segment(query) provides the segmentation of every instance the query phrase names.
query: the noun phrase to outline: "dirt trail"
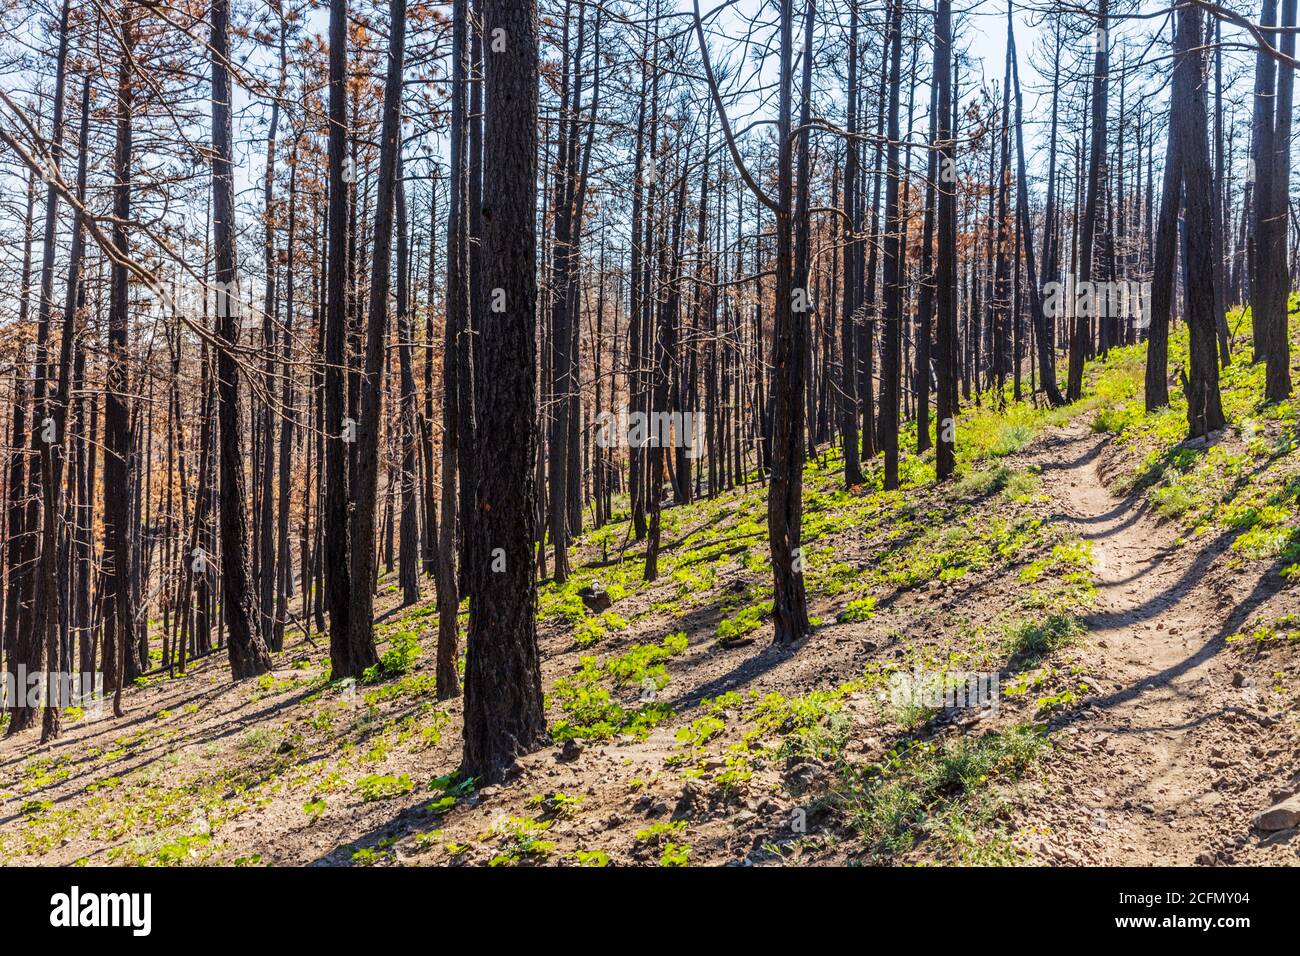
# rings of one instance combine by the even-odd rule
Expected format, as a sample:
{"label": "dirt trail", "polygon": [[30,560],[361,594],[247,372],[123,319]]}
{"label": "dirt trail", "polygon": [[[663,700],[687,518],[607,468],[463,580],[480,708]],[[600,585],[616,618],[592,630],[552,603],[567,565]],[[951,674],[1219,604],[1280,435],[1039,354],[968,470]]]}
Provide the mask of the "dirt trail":
{"label": "dirt trail", "polygon": [[1093,548],[1098,601],[1085,620],[1089,630],[1083,655],[1090,681],[1099,689],[1063,728],[1067,758],[1061,805],[1074,811],[1063,818],[1047,809],[1051,834],[1040,849],[1060,862],[1144,865],[1236,862],[1234,855],[1251,844],[1250,815],[1268,805],[1269,785],[1281,782],[1261,765],[1279,754],[1269,731],[1278,720],[1267,712],[1253,681],[1235,669],[1236,659],[1225,643],[1256,607],[1279,589],[1265,578],[1238,594],[1240,584],[1214,565],[1227,543],[1213,540],[1201,548],[1175,548],[1177,527],[1159,521],[1140,494],[1118,499],[1107,490],[1100,471],[1107,440],[1076,422],[1049,443],[1041,463],[1046,487],[1062,515]]}

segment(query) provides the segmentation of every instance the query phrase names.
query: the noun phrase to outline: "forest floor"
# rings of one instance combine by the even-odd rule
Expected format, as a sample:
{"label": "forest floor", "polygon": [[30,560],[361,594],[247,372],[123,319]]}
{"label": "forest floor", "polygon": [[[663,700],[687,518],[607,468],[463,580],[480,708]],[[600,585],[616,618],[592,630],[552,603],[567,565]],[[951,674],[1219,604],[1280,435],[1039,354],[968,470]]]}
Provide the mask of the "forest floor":
{"label": "forest floor", "polygon": [[[1088,397],[1068,409],[971,409],[961,418],[959,479],[936,487],[931,452],[902,458],[903,489],[883,492],[877,462],[863,487],[843,490],[838,453],[826,450],[805,469],[804,555],[814,635],[789,650],[771,646],[771,576],[765,536],[765,489],[757,483],[665,511],[660,579],[642,581],[643,551],[622,519],[576,541],[570,582],[541,585],[538,623],[552,744],[522,760],[510,781],[486,788],[459,779],[460,701],[437,702],[432,679],[436,621],[432,600],[401,608],[391,577],[382,581],[378,625],[383,666],[359,685],[329,681],[327,641],[294,632],[272,675],[232,684],[223,653],[194,662],[183,676],[150,675],[125,694],[125,717],[69,720],[62,740],[41,746],[35,731],[0,742],[0,862],[70,864],[408,865],[1155,864],[1298,864],[1300,594],[1290,582],[1300,568],[1300,428],[1294,405],[1262,405],[1262,370],[1239,362],[1224,372],[1228,428],[1199,443],[1185,443],[1185,406],[1146,415],[1141,396],[1143,349],[1118,349],[1090,366]],[[598,616],[586,612],[577,590],[596,580],[610,592],[613,607]]]}

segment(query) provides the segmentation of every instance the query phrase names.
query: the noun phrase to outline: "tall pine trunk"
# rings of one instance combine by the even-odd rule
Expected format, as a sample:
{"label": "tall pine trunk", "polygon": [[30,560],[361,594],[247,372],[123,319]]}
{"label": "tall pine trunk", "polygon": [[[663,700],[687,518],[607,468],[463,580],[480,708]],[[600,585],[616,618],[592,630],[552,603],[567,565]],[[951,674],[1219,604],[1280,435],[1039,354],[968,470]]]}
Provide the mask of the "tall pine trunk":
{"label": "tall pine trunk", "polygon": [[901,357],[903,277],[901,270],[903,247],[903,221],[900,213],[899,114],[902,32],[902,0],[890,0],[888,31],[890,50],[889,64],[884,235],[883,243],[884,265],[884,303],[879,420],[879,435],[884,457],[884,490],[896,489],[899,484],[899,425],[901,390]]}
{"label": "tall pine trunk", "polygon": [[536,387],[536,205],[538,97],[538,23],[534,0],[482,0],[483,32],[488,41],[484,62],[483,245],[481,283],[476,291],[487,310],[477,346],[481,374],[476,377],[474,394],[479,456],[492,465],[477,472],[469,553],[470,627],[465,677],[463,772],[486,782],[502,780],[517,757],[534,750],[544,740],[545,728],[536,624],[537,589],[532,551],[535,522],[537,414]]}
{"label": "tall pine trunk", "polygon": [[215,265],[217,354],[217,403],[219,427],[221,576],[222,608],[228,631],[227,649],[234,679],[255,677],[270,670],[271,662],[254,609],[249,570],[248,521],[245,506],[244,442],[240,411],[239,367],[234,355],[239,336],[232,146],[231,87],[229,75],[229,0],[214,0],[211,10],[213,156],[212,160],[213,226]]}
{"label": "tall pine trunk", "polygon": [[384,93],[369,294],[364,360],[360,392],[360,417],[357,423],[357,462],[350,537],[351,578],[353,589],[350,617],[349,655],[353,671],[363,671],[376,662],[373,617],[375,581],[375,514],[378,495],[379,437],[383,420],[384,372],[387,339],[396,179],[399,165],[401,105],[405,41],[406,0],[390,0],[388,61]]}
{"label": "tall pine trunk", "polygon": [[937,202],[936,217],[937,244],[935,276],[936,290],[936,478],[943,481],[954,474],[956,461],[956,418],[959,406],[958,388],[957,269],[957,229],[955,161],[951,117],[953,112],[952,73],[953,54],[951,0],[937,0],[935,17],[934,90],[938,113],[934,145],[938,152]]}
{"label": "tall pine trunk", "polygon": [[352,179],[347,163],[347,0],[331,0],[329,21],[328,244],[328,280],[324,327],[324,387],[323,404],[325,456],[324,469],[325,494],[320,518],[323,529],[322,564],[325,582],[325,603],[329,614],[331,673],[335,678],[360,676],[350,654],[351,579],[348,558],[348,462],[352,431],[345,431],[344,417],[348,294],[348,221],[347,182]]}
{"label": "tall pine trunk", "polygon": [[[128,275],[124,261],[129,255],[128,223],[131,213],[131,193],[134,29],[132,3],[126,2],[123,12],[122,35],[123,50],[119,71],[116,108],[117,116],[114,168],[113,206],[115,218],[111,239],[119,259],[111,265],[105,400],[105,441],[104,488],[125,489],[130,486],[133,465],[132,446],[126,402],[128,391]],[[135,645],[136,623],[128,591],[132,573],[128,495],[116,493],[104,496],[104,545],[102,554],[104,615],[104,652],[105,690],[114,690],[114,713],[120,716],[125,650]]]}
{"label": "tall pine trunk", "polygon": [[[814,0],[806,0],[805,47],[799,140],[792,144],[793,0],[781,0],[781,42],[778,195],[776,215],[776,283],[774,305],[773,406],[771,482],[768,491],[768,524],[774,583],[775,644],[792,644],[811,633],[806,604],[801,543],[804,400],[804,357],[811,300],[808,287],[809,257],[808,195],[812,44]],[[792,154],[798,154],[798,197],[794,197]]]}
{"label": "tall pine trunk", "polygon": [[[1080,284],[1093,281],[1095,239],[1100,217],[1100,193],[1106,187],[1101,178],[1107,142],[1107,114],[1109,67],[1108,50],[1109,0],[1100,0],[1094,34],[1094,58],[1091,100],[1090,147],[1083,215],[1080,231],[1078,277]],[[1082,397],[1083,364],[1091,345],[1091,321],[1089,317],[1075,316],[1071,331],[1066,400],[1077,401]]]}
{"label": "tall pine trunk", "polygon": [[1225,426],[1219,389],[1214,290],[1213,251],[1210,226],[1211,184],[1204,75],[1204,50],[1201,44],[1201,9],[1193,4],[1179,8],[1170,112],[1171,138],[1182,168],[1186,229],[1186,301],[1189,336],[1189,367],[1186,384],[1189,437],[1200,437]]}

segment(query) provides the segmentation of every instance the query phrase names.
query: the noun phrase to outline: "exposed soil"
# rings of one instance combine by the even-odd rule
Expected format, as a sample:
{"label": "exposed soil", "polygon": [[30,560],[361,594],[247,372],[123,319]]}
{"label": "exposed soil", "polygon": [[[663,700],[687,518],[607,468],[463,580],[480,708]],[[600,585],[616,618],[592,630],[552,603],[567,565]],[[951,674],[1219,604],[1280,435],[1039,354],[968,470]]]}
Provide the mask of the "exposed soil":
{"label": "exposed soil", "polygon": [[1251,830],[1252,815],[1296,791],[1300,778],[1294,709],[1284,713],[1269,688],[1268,668],[1233,651],[1225,641],[1255,615],[1280,612],[1295,601],[1282,594],[1282,579],[1270,570],[1252,575],[1222,567],[1230,537],[1176,546],[1177,530],[1156,518],[1140,493],[1116,499],[1102,479],[1117,457],[1100,436],[1077,423],[1040,444],[1046,488],[1065,516],[1094,547],[1097,611],[1088,617],[1087,670],[1101,692],[1070,718],[1058,738],[1064,755],[1051,774],[1060,789],[1026,814],[1026,825],[1046,827],[1039,852],[1059,862],[1125,865],[1258,864],[1296,863],[1300,844],[1293,829],[1262,838]]}

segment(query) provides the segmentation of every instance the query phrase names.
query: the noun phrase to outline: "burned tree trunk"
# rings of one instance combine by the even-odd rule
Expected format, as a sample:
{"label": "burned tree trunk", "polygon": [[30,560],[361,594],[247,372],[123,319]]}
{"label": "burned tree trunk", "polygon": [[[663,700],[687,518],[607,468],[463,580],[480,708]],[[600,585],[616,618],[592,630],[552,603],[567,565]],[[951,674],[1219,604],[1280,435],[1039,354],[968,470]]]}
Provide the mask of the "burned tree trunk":
{"label": "burned tree trunk", "polygon": [[1051,406],[1056,407],[1066,403],[1057,385],[1054,352],[1044,312],[1034,247],[1033,232],[1028,199],[1028,180],[1026,169],[1023,129],[1023,99],[1020,84],[1014,34],[1011,25],[1011,9],[1008,5],[1008,54],[1011,59],[1015,101],[1015,128],[1017,159],[1017,212],[1021,245],[1025,259],[1029,292],[1031,317],[1043,389]]}
{"label": "burned tree trunk", "polygon": [[[115,220],[111,239],[119,259],[111,265],[105,400],[105,447],[104,480],[107,489],[128,489],[133,465],[132,446],[126,400],[128,392],[128,274],[124,263],[129,254],[128,222],[131,214],[131,184],[133,85],[132,48],[134,38],[131,5],[127,3],[123,15],[123,49],[117,93],[117,120],[114,169],[113,205]],[[103,577],[105,690],[114,690],[114,713],[120,716],[125,649],[135,646],[136,623],[129,595],[132,572],[128,500],[125,494],[106,495],[103,508],[104,542],[102,558]]]}
{"label": "burned tree trunk", "polygon": [[1204,50],[1201,44],[1201,8],[1190,4],[1179,9],[1171,103],[1171,139],[1176,148],[1182,168],[1186,224],[1186,299],[1189,334],[1189,366],[1186,385],[1188,407],[1189,437],[1200,437],[1225,426],[1219,388],[1211,224],[1210,171],[1204,76]]}
{"label": "burned tree trunk", "polygon": [[[1109,0],[1100,0],[1094,36],[1094,63],[1091,99],[1090,146],[1083,217],[1080,227],[1080,246],[1078,268],[1079,282],[1087,283],[1093,280],[1095,236],[1099,224],[1100,192],[1105,186],[1102,177],[1106,146],[1108,85],[1109,76],[1108,35]],[[1083,364],[1091,342],[1091,319],[1076,315],[1071,332],[1067,381],[1067,400],[1073,402],[1082,398]]]}
{"label": "burned tree trunk", "polygon": [[373,622],[375,578],[375,514],[378,486],[379,438],[383,412],[383,376],[388,335],[388,311],[396,182],[399,166],[401,108],[405,42],[406,0],[389,0],[389,44],[382,119],[371,272],[363,374],[360,389],[360,416],[357,426],[357,467],[350,536],[351,579],[353,590],[350,615],[349,655],[354,677],[377,662]]}
{"label": "burned tree trunk", "polygon": [[899,96],[900,92],[902,0],[891,0],[888,30],[890,47],[887,133],[884,238],[884,301],[879,420],[880,441],[884,454],[884,490],[896,489],[899,484],[899,424],[901,389],[901,354],[903,277],[901,270],[903,243],[899,191]]}
{"label": "burned tree trunk", "polygon": [[485,105],[482,274],[478,291],[486,310],[476,349],[481,373],[475,380],[478,452],[491,467],[477,470],[467,576],[471,598],[465,685],[463,773],[490,782],[501,780],[518,757],[538,747],[546,734],[536,633],[536,581],[532,550],[535,524],[537,413],[536,386],[536,223],[538,35],[537,10],[532,0],[483,0]]}
{"label": "burned tree trunk", "polygon": [[231,85],[229,75],[229,0],[214,0],[211,11],[213,153],[212,158],[213,223],[216,299],[216,334],[220,343],[216,362],[221,505],[220,512],[222,607],[228,631],[228,653],[235,680],[261,675],[270,669],[271,662],[254,609],[250,581],[242,427],[240,420],[239,366],[233,354],[239,339],[232,156]]}
{"label": "burned tree trunk", "polygon": [[861,203],[858,194],[861,177],[858,136],[858,83],[859,35],[858,0],[850,0],[849,58],[847,69],[847,138],[844,178],[844,203],[846,234],[844,254],[844,281],[841,323],[841,343],[840,420],[845,468],[845,484],[850,488],[865,481],[861,468],[858,425],[857,350],[857,326],[861,321],[862,240],[860,235],[862,226]]}
{"label": "burned tree trunk", "polygon": [[[776,214],[776,284],[774,305],[773,406],[771,483],[768,492],[768,521],[774,588],[775,644],[792,644],[812,632],[807,612],[801,544],[804,401],[804,354],[807,338],[809,254],[809,123],[811,92],[811,54],[814,0],[807,0],[800,130],[797,145],[792,142],[793,0],[781,0],[781,58],[778,178],[779,193]],[[793,197],[792,151],[798,155],[798,199]],[[797,227],[797,238],[792,251],[792,233]]]}
{"label": "burned tree trunk", "polygon": [[954,475],[956,460],[956,418],[959,406],[958,388],[957,311],[957,223],[953,131],[950,127],[953,104],[951,73],[953,58],[951,0],[937,0],[935,18],[934,87],[938,113],[934,144],[938,152],[937,202],[936,303],[936,478],[942,481]]}
{"label": "burned tree trunk", "polygon": [[325,578],[325,603],[329,614],[331,673],[337,678],[359,675],[350,656],[351,583],[348,556],[348,459],[352,433],[345,430],[344,415],[346,358],[348,265],[348,219],[347,184],[351,177],[347,163],[347,0],[331,0],[329,21],[328,242],[328,280],[324,327],[324,383],[323,406],[325,455],[324,470],[325,492],[320,518],[323,528],[322,564]]}
{"label": "burned tree trunk", "polygon": [[399,551],[399,574],[405,606],[419,601],[419,542],[417,450],[419,427],[412,349],[413,334],[409,305],[410,243],[404,173],[399,149],[395,188],[397,243],[396,318],[400,382],[399,389],[399,409],[401,521]]}

